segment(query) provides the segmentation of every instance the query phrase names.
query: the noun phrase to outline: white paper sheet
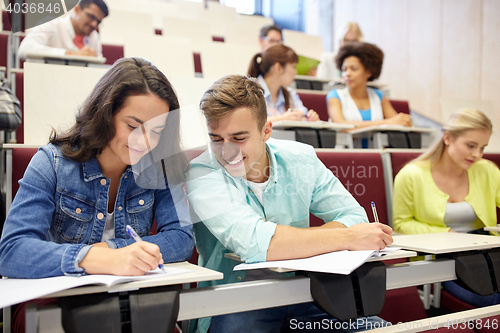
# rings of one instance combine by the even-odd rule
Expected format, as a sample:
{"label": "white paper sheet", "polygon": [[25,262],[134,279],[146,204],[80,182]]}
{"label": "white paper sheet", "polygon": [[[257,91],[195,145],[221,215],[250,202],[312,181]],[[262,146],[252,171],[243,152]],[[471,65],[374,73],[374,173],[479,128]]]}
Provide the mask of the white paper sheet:
{"label": "white paper sheet", "polygon": [[314,271],[319,272],[340,274],[347,275],[359,267],[371,257],[377,257],[400,250],[402,247],[387,247],[380,251],[338,251],[319,255],[307,258],[300,259],[273,261],[249,264],[243,263],[234,267],[234,271],[243,270],[269,268],[280,268],[294,270]]}

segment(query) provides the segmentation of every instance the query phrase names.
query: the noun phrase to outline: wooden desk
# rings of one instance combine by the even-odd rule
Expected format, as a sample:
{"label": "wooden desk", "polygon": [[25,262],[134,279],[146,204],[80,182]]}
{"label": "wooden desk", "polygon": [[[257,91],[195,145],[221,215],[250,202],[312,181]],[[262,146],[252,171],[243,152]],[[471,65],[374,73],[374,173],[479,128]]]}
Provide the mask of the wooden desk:
{"label": "wooden desk", "polygon": [[[386,254],[380,257],[375,257],[369,258],[366,262],[380,261],[405,258],[413,257],[417,256],[417,253],[413,251],[399,250],[394,252]],[[240,262],[242,262],[240,257],[234,253],[225,253],[223,257]],[[275,268],[269,268],[269,270],[274,271],[279,273],[292,272],[296,270],[279,267]]]}
{"label": "wooden desk", "polygon": [[349,148],[354,148],[354,139],[364,137],[373,138],[373,148],[378,149],[384,148],[385,144],[384,144],[387,139],[384,135],[385,132],[403,132],[407,133],[410,132],[422,134],[427,134],[431,135],[436,131],[432,128],[414,127],[408,127],[400,125],[379,125],[377,126],[372,126],[360,128],[356,128],[345,133],[347,142],[346,143]]}
{"label": "wooden desk", "polygon": [[[458,233],[434,233],[430,234],[400,235],[392,237],[394,238],[393,246],[400,246],[405,249],[430,254],[434,254],[453,253],[474,250],[482,250],[500,247],[500,237],[493,236]],[[424,308],[429,309],[431,304],[430,289],[430,285],[424,285]],[[433,303],[435,307],[439,307],[440,299],[440,285],[435,285],[435,290]],[[425,260],[431,260],[432,256],[428,255]]]}
{"label": "wooden desk", "polygon": [[[167,276],[160,279],[142,280],[117,284],[110,287],[99,285],[84,286],[70,289],[46,295],[40,298],[48,298],[81,295],[96,293],[113,293],[123,291],[128,291],[154,287],[180,284],[205,281],[218,280],[223,278],[223,274],[203,267],[186,262],[178,262],[180,263],[165,264],[166,267],[171,267],[191,270],[194,272],[183,274]],[[26,317],[32,324],[30,327],[35,327],[39,324],[37,316],[33,311],[27,308]],[[9,320],[4,320],[3,333],[10,332],[10,324]],[[4,308],[4,318],[10,318],[10,307]],[[57,330],[57,325],[53,326],[51,323],[52,327],[56,327],[56,331],[62,332],[62,327]],[[44,327],[40,327],[40,331],[44,331]],[[60,316],[60,310],[55,312]],[[56,319],[57,324],[60,325],[60,318],[58,322]],[[48,313],[55,314],[52,310]]]}
{"label": "wooden desk", "polygon": [[[313,300],[310,291],[310,281],[308,277],[297,276],[287,278],[262,280],[221,285],[210,287],[182,290],[180,296],[180,305],[178,319],[180,321],[223,314],[308,302]],[[391,265],[387,265],[387,279],[386,288],[389,290],[425,284],[437,281],[446,281],[456,279],[454,261],[447,259],[439,260]],[[56,325],[60,325],[60,309],[47,307],[27,312],[27,316],[38,316],[39,332],[61,332],[62,328],[53,330]]]}
{"label": "wooden desk", "polygon": [[495,225],[497,226],[491,227],[485,227],[484,230],[487,231],[495,231],[500,232],[500,224]]}
{"label": "wooden desk", "polygon": [[482,250],[500,247],[500,237],[484,235],[457,233],[433,233],[431,234],[399,235],[393,237],[394,241],[393,245],[403,247],[404,249],[432,254],[453,253],[474,250]]}
{"label": "wooden desk", "polygon": [[75,55],[67,55],[59,56],[44,54],[33,53],[29,53],[26,57],[26,62],[35,62],[49,64],[67,65],[89,67],[103,67],[108,68],[112,66],[106,64],[105,66],[106,58],[102,57],[98,57]]}
{"label": "wooden desk", "polygon": [[[337,135],[337,131],[354,128],[354,125],[320,121],[315,122],[301,121],[279,121],[273,124],[273,130],[272,137],[278,139],[282,139],[302,142],[311,145],[316,148],[334,148],[333,145],[336,141]],[[307,130],[309,129],[316,130],[327,130],[332,132],[330,133],[320,133],[316,132],[312,136],[306,131],[306,138],[300,138],[300,134],[305,134],[299,130]]]}
{"label": "wooden desk", "polygon": [[273,128],[289,129],[290,128],[305,128],[320,129],[337,130],[354,129],[356,126],[349,124],[344,124],[331,122],[319,121],[315,122],[301,121],[280,121],[273,123]]}

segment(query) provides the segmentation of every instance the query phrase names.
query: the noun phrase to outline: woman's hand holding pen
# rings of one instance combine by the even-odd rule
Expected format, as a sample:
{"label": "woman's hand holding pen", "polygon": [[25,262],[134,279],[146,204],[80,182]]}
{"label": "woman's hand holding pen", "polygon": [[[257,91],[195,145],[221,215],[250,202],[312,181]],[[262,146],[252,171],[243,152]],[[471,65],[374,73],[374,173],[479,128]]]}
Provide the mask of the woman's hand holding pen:
{"label": "woman's hand holding pen", "polygon": [[297,121],[302,121],[305,117],[305,115],[303,111],[295,109],[288,109],[288,111],[287,111],[281,115],[282,120],[281,118],[280,120]]}
{"label": "woman's hand holding pen", "polygon": [[313,109],[309,110],[306,117],[306,121],[318,121],[320,120],[319,116]]}
{"label": "woman's hand holding pen", "polygon": [[96,246],[92,247],[84,258],[80,263],[79,266],[84,268],[87,274],[105,274],[135,276],[142,275],[149,271],[156,269],[159,265],[163,263],[162,255],[158,246],[149,242],[141,241],[119,249],[110,249],[103,246]]}

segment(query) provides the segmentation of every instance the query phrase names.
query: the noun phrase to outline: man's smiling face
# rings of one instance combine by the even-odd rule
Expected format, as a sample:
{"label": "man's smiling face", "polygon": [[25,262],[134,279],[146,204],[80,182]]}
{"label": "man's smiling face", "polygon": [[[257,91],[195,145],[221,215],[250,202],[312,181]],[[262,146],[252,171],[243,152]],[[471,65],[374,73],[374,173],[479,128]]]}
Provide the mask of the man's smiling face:
{"label": "man's smiling face", "polygon": [[271,135],[271,123],[267,122],[261,130],[251,109],[247,107],[242,107],[236,109],[219,120],[216,127],[211,124],[208,125],[208,130],[212,143],[212,148],[218,160],[233,177],[245,177],[248,181],[263,182],[267,180],[266,171],[269,165],[269,161],[267,156],[265,143]]}

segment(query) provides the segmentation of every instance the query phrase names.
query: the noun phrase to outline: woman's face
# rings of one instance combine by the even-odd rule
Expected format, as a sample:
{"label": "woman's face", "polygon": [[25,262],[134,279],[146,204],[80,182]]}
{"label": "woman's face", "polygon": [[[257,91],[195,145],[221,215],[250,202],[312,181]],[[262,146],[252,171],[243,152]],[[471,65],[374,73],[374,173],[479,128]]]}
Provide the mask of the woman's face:
{"label": "woman's face", "polygon": [[295,80],[295,77],[297,73],[296,67],[297,63],[288,63],[281,69],[283,69],[281,74],[282,82],[281,86],[287,87],[291,85]]}
{"label": "woman's face", "polygon": [[443,136],[443,140],[446,146],[446,151],[451,160],[458,166],[466,170],[470,168],[475,162],[482,158],[484,150],[488,143],[491,135],[491,131],[485,130],[470,130],[455,138],[447,130]]}
{"label": "woman's face", "polygon": [[168,103],[153,94],[129,96],[125,101],[121,109],[114,117],[114,123],[116,131],[114,138],[110,141],[109,145],[102,151],[107,153],[114,159],[118,160],[127,165],[131,165],[136,163],[147,153],[157,146],[161,133],[165,125],[169,109]]}
{"label": "woman's face", "polygon": [[342,76],[345,80],[346,84],[349,88],[354,88],[360,86],[366,86],[368,79],[372,76],[371,72],[366,70],[362,63],[360,61],[358,57],[354,56],[350,56],[345,58],[342,65]]}

